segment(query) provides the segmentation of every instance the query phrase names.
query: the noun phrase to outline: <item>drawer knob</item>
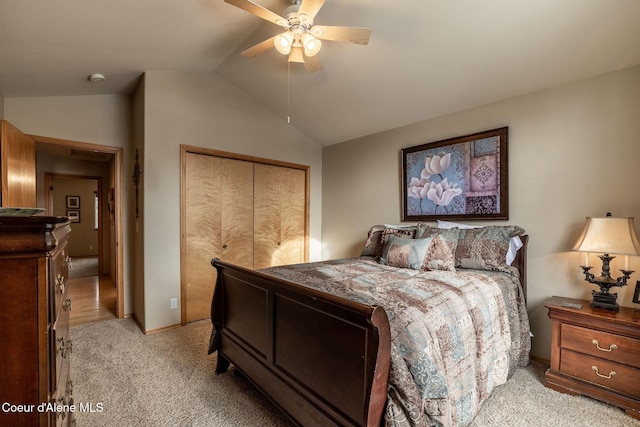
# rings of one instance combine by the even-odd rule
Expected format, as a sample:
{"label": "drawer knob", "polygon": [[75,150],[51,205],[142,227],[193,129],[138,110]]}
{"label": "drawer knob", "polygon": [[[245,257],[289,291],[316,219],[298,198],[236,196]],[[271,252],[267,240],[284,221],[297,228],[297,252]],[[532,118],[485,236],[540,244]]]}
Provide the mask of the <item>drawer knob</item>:
{"label": "drawer knob", "polygon": [[598,350],[606,352],[610,352],[613,350],[617,349],[617,345],[615,344],[611,344],[608,349],[600,347],[599,344],[598,340],[594,340],[596,339],[592,340],[592,344],[594,344]]}
{"label": "drawer knob", "polygon": [[609,379],[610,379],[617,374],[616,373],[615,371],[611,371],[608,375],[604,375],[599,373],[597,366],[592,366],[592,370],[594,371],[596,375],[602,378]]}

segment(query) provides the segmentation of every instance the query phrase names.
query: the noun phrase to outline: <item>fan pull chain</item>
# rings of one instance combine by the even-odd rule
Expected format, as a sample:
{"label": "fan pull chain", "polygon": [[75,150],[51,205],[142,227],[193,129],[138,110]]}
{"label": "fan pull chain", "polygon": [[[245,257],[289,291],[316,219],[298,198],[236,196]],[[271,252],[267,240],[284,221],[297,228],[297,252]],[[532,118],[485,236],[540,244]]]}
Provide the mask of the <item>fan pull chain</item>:
{"label": "fan pull chain", "polygon": [[291,121],[290,118],[290,74],[291,62],[287,62],[288,67],[287,80],[287,122],[289,125]]}

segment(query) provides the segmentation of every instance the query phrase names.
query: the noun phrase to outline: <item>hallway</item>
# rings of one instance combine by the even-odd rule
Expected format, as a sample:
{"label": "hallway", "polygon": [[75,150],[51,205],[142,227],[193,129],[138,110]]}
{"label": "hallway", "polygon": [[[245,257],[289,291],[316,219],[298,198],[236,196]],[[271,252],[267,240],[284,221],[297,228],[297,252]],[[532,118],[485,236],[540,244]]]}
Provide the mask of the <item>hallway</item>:
{"label": "hallway", "polygon": [[112,279],[107,276],[88,276],[86,277],[69,278],[68,283],[68,296],[72,302],[72,307],[70,315],[70,326],[74,326],[82,324],[114,319],[116,318],[116,289]]}

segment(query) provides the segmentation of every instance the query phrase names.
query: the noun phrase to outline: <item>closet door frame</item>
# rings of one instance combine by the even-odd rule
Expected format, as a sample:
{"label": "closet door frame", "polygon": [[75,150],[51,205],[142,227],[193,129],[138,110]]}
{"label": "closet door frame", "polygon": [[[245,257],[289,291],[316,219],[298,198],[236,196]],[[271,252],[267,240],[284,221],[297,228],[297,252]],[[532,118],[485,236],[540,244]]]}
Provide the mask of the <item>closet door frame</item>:
{"label": "closet door frame", "polygon": [[187,264],[186,257],[187,250],[186,233],[186,195],[187,153],[215,156],[228,159],[244,161],[254,163],[298,169],[304,171],[305,175],[305,213],[304,236],[304,262],[308,262],[309,256],[309,218],[310,214],[309,210],[310,188],[310,166],[264,158],[223,151],[203,147],[181,144],[180,147],[181,154],[180,211],[180,230],[181,234],[180,238],[181,294],[181,321],[182,325],[187,325],[187,314],[186,310],[187,298],[187,291],[186,287],[187,275],[186,269]]}

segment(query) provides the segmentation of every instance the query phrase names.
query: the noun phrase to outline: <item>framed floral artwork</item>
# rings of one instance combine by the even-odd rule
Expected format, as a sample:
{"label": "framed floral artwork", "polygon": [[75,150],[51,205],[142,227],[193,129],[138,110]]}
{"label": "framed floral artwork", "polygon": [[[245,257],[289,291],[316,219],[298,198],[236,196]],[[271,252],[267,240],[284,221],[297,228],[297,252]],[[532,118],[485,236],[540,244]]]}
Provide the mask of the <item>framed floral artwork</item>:
{"label": "framed floral artwork", "polygon": [[402,150],[402,221],[447,219],[479,220],[484,219],[508,219],[508,169],[507,165],[508,127],[501,128],[424,144],[408,148]]}

